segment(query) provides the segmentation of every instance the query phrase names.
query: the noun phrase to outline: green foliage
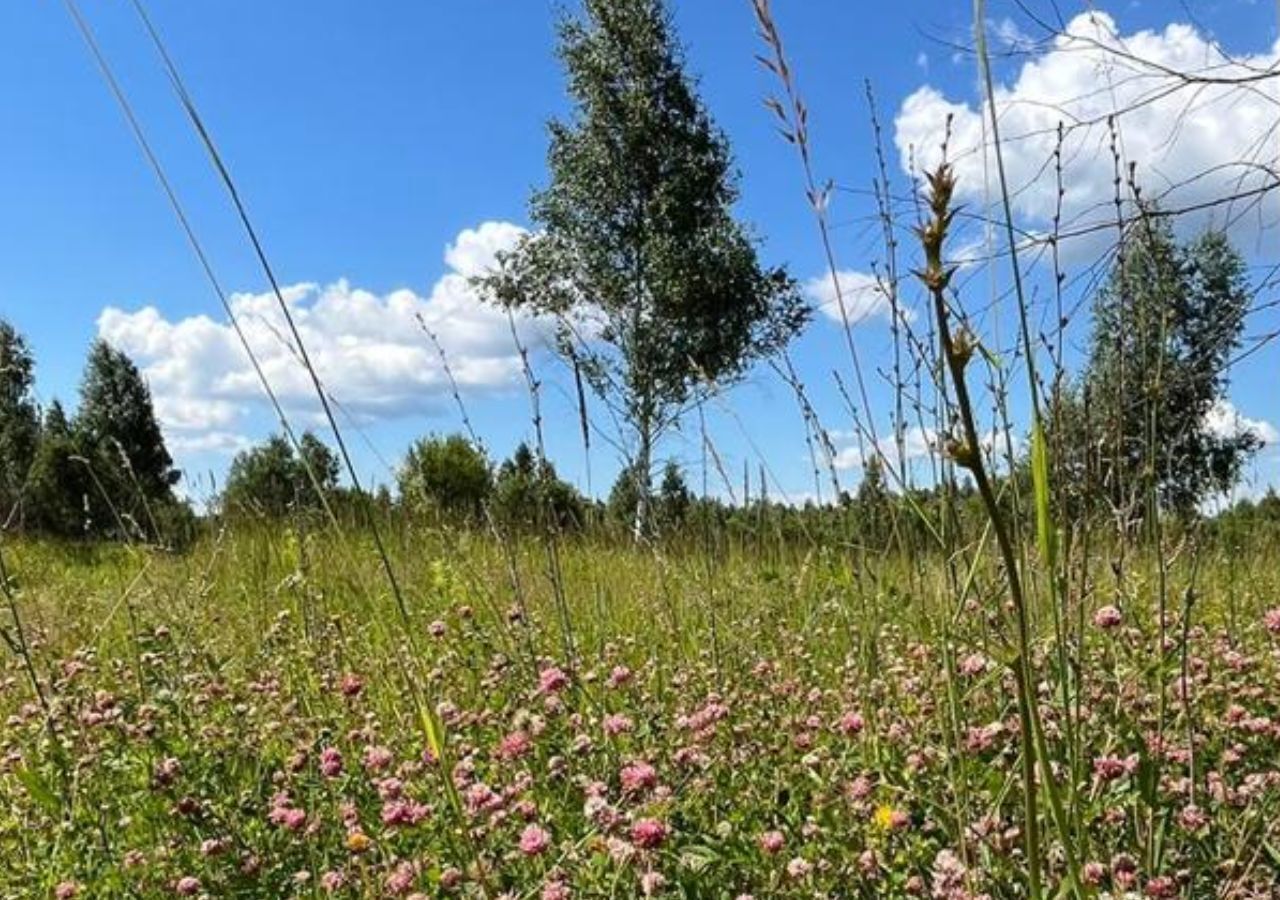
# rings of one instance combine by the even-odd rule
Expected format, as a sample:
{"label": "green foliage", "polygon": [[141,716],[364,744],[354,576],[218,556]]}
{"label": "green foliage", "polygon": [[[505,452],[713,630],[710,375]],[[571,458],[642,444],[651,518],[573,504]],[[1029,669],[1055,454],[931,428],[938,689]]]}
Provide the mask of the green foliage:
{"label": "green foliage", "polygon": [[860,533],[864,541],[875,546],[885,546],[889,541],[894,513],[894,501],[886,485],[882,460],[878,455],[871,455],[867,462],[853,502],[856,511]]}
{"label": "green foliage", "polygon": [[670,531],[683,527],[688,519],[693,502],[693,497],[685,481],[683,472],[674,461],[669,460],[664,467],[662,478],[659,485],[657,510],[662,529]]}
{"label": "green foliage", "polygon": [[135,364],[125,354],[99,339],[91,346],[80,390],[80,402],[72,425],[73,439],[93,486],[86,492],[89,528],[98,533],[161,539],[159,511],[179,503],[171,490],[180,477],[168,452],[155,413],[150,390]]}
{"label": "green foliage", "polygon": [[221,500],[222,511],[230,516],[245,513],[279,518],[293,511],[322,508],[322,496],[316,492],[315,483],[326,497],[337,488],[339,467],[336,455],[310,431],[299,440],[300,453],[295,454],[294,449],[285,437],[275,434],[256,447],[238,453],[231,465]]}
{"label": "green foliage", "polygon": [[[679,415],[683,404],[709,380],[722,385],[738,379],[753,361],[778,351],[807,322],[808,311],[792,278],[782,269],[761,266],[752,236],[731,214],[739,191],[728,144],[695,92],[665,4],[659,0],[585,0],[583,19],[567,18],[560,26],[560,50],[575,111],[569,120],[550,123],[549,186],[533,195],[530,211],[539,231],[501,259],[499,272],[479,280],[488,297],[505,305],[532,308],[559,318],[561,349],[575,360],[595,390],[620,406],[636,434],[636,465],[648,473],[654,441]],[[599,340],[584,342],[577,328],[587,321]]]}
{"label": "green foliage", "polygon": [[642,470],[638,463],[632,463],[620,471],[610,491],[606,506],[609,519],[622,529],[641,534],[651,533],[652,527],[652,486],[646,470]]}
{"label": "green foliage", "polygon": [[80,400],[74,426],[95,454],[95,461],[103,463],[106,473],[119,474],[127,468],[144,496],[149,499],[167,499],[180,476],[167,450],[154,410],[150,390],[138,369],[128,356],[100,339],[91,347],[80,392]]}
{"label": "green foliage", "polygon": [[41,431],[40,441],[31,469],[27,495],[29,499],[27,524],[34,529],[66,537],[84,534],[89,528],[87,501],[93,488],[87,468],[81,461],[81,450],[60,403],[55,400],[47,410]]}
{"label": "green foliage", "polygon": [[492,497],[492,510],[498,521],[509,528],[523,530],[551,527],[560,532],[582,529],[586,522],[586,503],[573,486],[559,478],[553,465],[548,461],[539,462],[526,444],[521,443],[510,458],[499,467]]}
{"label": "green foliage", "polygon": [[[171,542],[188,537],[195,521],[187,505],[174,496],[173,487],[180,477],[165,446],[149,390],[139,370],[125,354],[98,340],[91,348],[81,386],[79,408],[71,422],[56,399],[49,408],[32,451],[27,483],[26,524],[59,537],[104,536]],[[30,356],[14,370],[25,369],[29,388]]]}
{"label": "green foliage", "polygon": [[[1207,420],[1215,404],[1225,399],[1228,361],[1239,343],[1250,300],[1243,261],[1222,232],[1210,231],[1185,245],[1178,245],[1164,219],[1146,216],[1132,227],[1106,285],[1096,296],[1089,362],[1083,381],[1083,393],[1065,395],[1057,426],[1078,429],[1086,416],[1092,420],[1093,444],[1080,431],[1060,435],[1055,444],[1071,457],[1066,466],[1083,471],[1085,447],[1096,450],[1096,484],[1113,507],[1136,515],[1152,490],[1164,507],[1186,514],[1193,511],[1208,496],[1232,487],[1245,461],[1259,446],[1254,434],[1220,433]],[[1090,409],[1080,410],[1070,406],[1088,397]]]}
{"label": "green foliage", "polygon": [[419,512],[429,509],[457,518],[478,520],[493,490],[492,466],[486,454],[461,435],[455,434],[445,437],[436,436],[420,439],[410,448],[398,475],[399,490],[402,500],[408,508]]}
{"label": "green foliage", "polygon": [[24,339],[9,322],[0,318],[0,529],[20,519],[20,505],[24,486],[36,454],[39,429],[38,417],[32,393],[34,382],[34,360]]}

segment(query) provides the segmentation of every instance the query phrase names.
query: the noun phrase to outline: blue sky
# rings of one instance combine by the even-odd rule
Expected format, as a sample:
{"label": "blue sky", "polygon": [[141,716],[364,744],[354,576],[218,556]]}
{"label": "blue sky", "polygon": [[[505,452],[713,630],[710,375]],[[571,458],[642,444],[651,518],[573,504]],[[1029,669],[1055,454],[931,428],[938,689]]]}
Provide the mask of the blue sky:
{"label": "blue sky", "polygon": [[[526,197],[545,177],[545,120],[567,109],[553,49],[555,7],[547,2],[187,2],[153,2],[151,10],[238,182],[282,282],[291,285],[314,330],[325,382],[361,425],[352,440],[363,472],[382,480],[413,436],[460,427],[426,339],[405,326],[405,310],[425,310],[463,376],[466,403],[488,446],[500,457],[529,434],[528,405],[494,319],[468,301],[463,277],[527,222]],[[175,454],[191,475],[222,474],[235,449],[270,432],[273,421],[244,378],[244,361],[230,351],[223,316],[137,148],[61,3],[0,5],[0,312],[26,333],[37,355],[40,399],[73,400],[85,348],[100,333],[131,352],[148,372]],[[969,4],[925,2],[874,7],[835,0],[775,1],[775,11],[811,115],[817,173],[840,186],[831,210],[840,268],[855,287],[883,256],[867,195],[875,170],[863,83],[869,78],[877,95],[895,190],[908,196],[907,145],[927,159],[947,110],[956,114],[956,144],[981,138],[973,60],[954,46],[970,43]],[[1262,66],[1276,60],[1276,11],[1269,3],[1091,4],[1103,21],[1077,21],[1085,6],[1058,3],[1078,40],[1058,47],[1015,5],[992,3],[990,25],[1011,132],[1028,136],[1011,148],[1010,171],[1021,186],[1017,215],[1033,231],[1048,221],[1041,106],[1048,100],[1096,109],[1102,84],[1111,99],[1157,86],[1151,69],[1099,64],[1097,46],[1122,47],[1144,60],[1214,66],[1213,46]],[[779,137],[760,100],[776,87],[753,57],[760,49],[748,0],[675,3],[676,19],[707,104],[731,140],[742,175],[741,214],[763,238],[762,255],[805,281],[822,278],[825,266],[793,149]],[[86,2],[86,13],[134,103],[226,287],[251,296],[266,283],[127,3]],[[1223,181],[1182,182],[1250,149],[1275,163],[1264,134],[1276,122],[1280,92],[1268,81],[1253,99],[1225,95],[1192,101],[1194,127],[1158,134],[1187,96],[1146,106],[1120,121],[1126,149],[1156,191],[1189,206]],[[709,411],[717,443],[731,471],[765,462],[777,480],[770,491],[800,497],[815,491],[797,403],[776,376],[762,369]],[[831,373],[851,374],[843,337],[834,317],[819,313],[792,352],[825,426],[846,437],[852,427]],[[588,471],[564,372],[543,352],[533,360],[545,377],[549,448],[562,471],[585,488]],[[1274,437],[1276,348],[1268,345],[1235,371],[1230,422]],[[1103,131],[1082,128],[1067,180],[1077,222],[1089,225],[1110,182]],[[1260,278],[1276,262],[1275,196],[1234,219],[1225,208],[1187,218],[1185,229],[1229,223]],[[888,363],[889,331],[873,291],[852,299],[870,314],[854,328],[880,433],[887,431],[892,397],[876,370]],[[980,305],[1003,292],[1005,273],[975,266],[965,269],[965,290]],[[982,209],[981,154],[961,156],[962,193],[972,208]],[[1013,322],[1003,304],[978,319],[992,346],[1008,346]],[[604,488],[617,468],[617,453],[598,441],[589,463],[595,490]],[[1080,276],[1102,245],[1086,237],[1065,252],[1068,275]],[[662,453],[696,465],[697,436],[673,435]],[[1250,472],[1254,488],[1280,477],[1274,444]],[[841,436],[844,483],[857,482],[856,452]],[[1274,309],[1250,319],[1251,335],[1277,327]],[[297,375],[279,352],[278,374],[286,394]],[[268,319],[269,303],[245,295],[242,309]],[[983,234],[976,228],[962,239],[979,256]],[[1031,282],[1047,298],[1045,273],[1033,266]],[[311,415],[299,390],[298,417]]]}

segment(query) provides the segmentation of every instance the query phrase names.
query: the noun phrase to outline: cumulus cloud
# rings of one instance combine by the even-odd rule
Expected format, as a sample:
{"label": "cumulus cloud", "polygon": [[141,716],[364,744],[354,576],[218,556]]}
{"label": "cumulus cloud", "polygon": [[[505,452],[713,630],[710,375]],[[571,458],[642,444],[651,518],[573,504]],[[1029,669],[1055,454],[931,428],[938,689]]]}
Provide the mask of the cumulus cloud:
{"label": "cumulus cloud", "polygon": [[[891,320],[892,312],[890,300],[882,285],[874,275],[851,270],[839,270],[834,279],[830,273],[807,280],[803,287],[807,296],[818,310],[836,322],[843,323],[839,297],[843,298],[845,313],[851,326],[875,317]],[[903,314],[911,317],[904,309]]]}
{"label": "cumulus cloud", "polygon": [[[450,387],[440,357],[423,332],[419,320],[435,333],[448,355],[453,374],[463,391],[506,389],[519,377],[519,364],[505,313],[481,302],[468,280],[493,264],[497,252],[512,247],[524,232],[507,222],[487,222],[459,233],[443,252],[447,270],[425,296],[405,288],[381,295],[340,280],[332,284],[298,283],[281,291],[321,380],[346,411],[367,422],[425,412],[443,400]],[[230,322],[219,322],[205,314],[172,320],[152,305],[131,311],[109,306],[98,316],[98,335],[139,362],[154,394],[157,414],[176,452],[231,452],[245,446],[241,432],[254,408],[268,401]],[[268,380],[288,412],[311,417],[318,409],[310,379],[299,360],[273,293],[238,293],[229,301]],[[531,339],[537,324],[523,317],[516,324]]]}
{"label": "cumulus cloud", "polygon": [[[914,425],[904,428],[902,438],[902,454],[900,460],[898,443],[893,433],[882,431],[878,436],[879,454],[896,469],[910,468],[916,463],[941,452],[941,443],[938,431],[931,427]],[[835,467],[842,470],[862,469],[864,461],[864,448],[867,460],[873,455],[871,445],[857,443],[855,433],[837,431],[829,434],[833,441],[840,445],[833,460]],[[981,448],[987,453],[994,455],[997,466],[1002,462],[1001,458],[1007,448],[1005,431],[997,429],[990,429],[980,435]],[[1022,452],[1026,442],[1016,434],[1010,434],[1008,438],[1015,454]]]}
{"label": "cumulus cloud", "polygon": [[1220,400],[1209,411],[1205,417],[1205,424],[1209,431],[1221,437],[1233,437],[1244,434],[1252,434],[1264,446],[1273,447],[1280,443],[1280,432],[1275,425],[1265,420],[1246,417],[1240,413],[1230,401]]}
{"label": "cumulus cloud", "polygon": [[[1112,209],[1114,172],[1107,121],[1115,113],[1124,165],[1135,162],[1137,179],[1147,198],[1157,198],[1166,209],[1180,209],[1277,185],[1276,174],[1261,167],[1275,162],[1276,100],[1267,82],[1240,84],[1238,79],[1258,79],[1260,72],[1277,70],[1280,43],[1255,55],[1227,58],[1217,45],[1190,25],[1174,23],[1163,29],[1120,34],[1112,17],[1096,11],[1077,15],[1058,36],[1027,57],[1012,79],[995,87],[1005,163],[1016,213],[1030,229],[1047,227],[1055,210],[1057,186],[1053,167],[1059,122],[1066,129],[1063,150],[1063,232],[1080,231],[1115,218]],[[937,166],[947,115],[952,117],[949,157],[956,167],[960,200],[982,203],[995,167],[989,152],[984,160],[986,105],[950,98],[928,84],[910,94],[895,117],[895,142],[905,171],[914,156],[917,171]],[[1244,220],[1274,224],[1280,205],[1272,192],[1259,216],[1250,198],[1199,212],[1200,221],[1222,225],[1246,209],[1254,213]],[[1008,42],[1012,34],[1007,24],[996,28],[997,40]],[[1188,73],[1199,81],[1181,82],[1174,73]]]}
{"label": "cumulus cloud", "polygon": [[[903,429],[903,459],[899,460],[898,445],[893,434],[880,434],[878,443],[881,453],[895,469],[900,469],[904,460],[908,465],[931,455],[937,449],[937,433],[935,429],[914,425]],[[841,470],[862,469],[865,455],[868,460],[874,453],[873,448],[854,442],[839,448],[833,460],[834,467]],[[832,432],[832,440],[843,441],[854,440],[855,436],[846,432]]]}

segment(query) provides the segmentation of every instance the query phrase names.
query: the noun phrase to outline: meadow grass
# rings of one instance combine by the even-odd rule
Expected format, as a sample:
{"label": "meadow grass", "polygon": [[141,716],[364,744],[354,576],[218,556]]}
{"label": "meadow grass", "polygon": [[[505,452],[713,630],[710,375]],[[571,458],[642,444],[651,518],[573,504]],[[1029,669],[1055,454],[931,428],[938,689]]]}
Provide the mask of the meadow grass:
{"label": "meadow grass", "polygon": [[[823,549],[730,547],[712,559],[690,546],[643,550],[587,538],[562,540],[554,574],[540,540],[504,545],[481,534],[400,524],[387,538],[419,641],[413,658],[370,540],[281,526],[236,528],[202,540],[184,553],[26,542],[6,547],[20,613],[50,714],[46,715],[16,654],[6,657],[0,700],[0,896],[378,896],[1013,897],[1024,896],[1018,718],[1010,658],[1013,632],[994,560],[961,578],[937,555],[870,556]],[[1071,838],[1090,890],[1158,896],[1274,897],[1280,862],[1277,848],[1280,633],[1274,547],[1199,549],[1196,566],[1169,565],[1166,590],[1175,598],[1171,644],[1160,653],[1156,569],[1132,558],[1120,577],[1101,562],[1088,583],[1081,633],[1069,636],[1070,691],[1060,692],[1053,621],[1041,597],[1032,611],[1040,705],[1056,771],[1081,825]],[[446,772],[428,751],[413,698],[423,684],[445,730]],[[1055,890],[1066,878],[1061,838],[1045,821],[1045,883]],[[1170,697],[1160,720],[1161,685]]]}

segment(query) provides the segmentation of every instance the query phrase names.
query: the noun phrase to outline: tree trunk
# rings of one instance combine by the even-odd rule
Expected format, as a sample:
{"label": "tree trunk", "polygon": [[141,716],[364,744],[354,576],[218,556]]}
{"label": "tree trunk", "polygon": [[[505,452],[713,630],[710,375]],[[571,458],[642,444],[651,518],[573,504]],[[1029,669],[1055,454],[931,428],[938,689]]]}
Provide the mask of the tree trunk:
{"label": "tree trunk", "polygon": [[632,476],[637,493],[635,517],[633,523],[633,541],[638,544],[646,535],[650,504],[650,473],[652,454],[653,432],[652,416],[646,409],[639,418],[637,425],[639,434],[639,446]]}

